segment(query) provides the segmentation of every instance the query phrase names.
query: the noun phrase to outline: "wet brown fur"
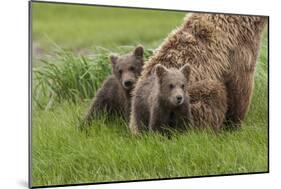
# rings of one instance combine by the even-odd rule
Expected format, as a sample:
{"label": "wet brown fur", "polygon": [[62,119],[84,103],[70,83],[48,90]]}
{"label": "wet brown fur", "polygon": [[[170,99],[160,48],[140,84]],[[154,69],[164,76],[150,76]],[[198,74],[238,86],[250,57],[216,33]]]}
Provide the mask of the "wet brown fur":
{"label": "wet brown fur", "polygon": [[[137,85],[150,76],[152,71],[156,64],[161,64],[169,68],[174,67],[178,68],[187,63],[191,66],[191,73],[189,85],[195,85],[199,80],[201,85],[207,88],[203,90],[199,89],[190,92],[193,97],[197,99],[196,91],[202,96],[212,96],[212,98],[200,98],[196,101],[192,102],[191,109],[195,122],[199,124],[198,126],[208,125],[214,128],[220,128],[222,123],[222,118],[238,125],[244,118],[249,106],[251,100],[256,62],[258,57],[262,32],[267,22],[267,17],[212,14],[199,14],[195,13],[186,17],[184,23],[167,37],[154,54],[145,64],[142,75]],[[213,85],[209,83],[209,80],[214,82],[214,85],[219,85],[221,88],[216,91]],[[216,107],[216,102],[221,102],[221,107]],[[225,104],[227,104],[227,110],[225,110]],[[207,81],[204,85],[202,80]],[[213,96],[210,94],[217,94]]]}

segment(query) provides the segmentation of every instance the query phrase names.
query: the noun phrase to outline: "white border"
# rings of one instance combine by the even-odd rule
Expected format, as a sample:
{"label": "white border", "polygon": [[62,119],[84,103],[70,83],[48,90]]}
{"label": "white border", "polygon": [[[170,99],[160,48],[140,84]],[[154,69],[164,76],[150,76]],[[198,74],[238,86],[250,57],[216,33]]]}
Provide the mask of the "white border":
{"label": "white border", "polygon": [[[0,80],[1,84],[0,99],[0,146],[1,152],[0,159],[0,184],[1,188],[27,188],[28,166],[27,150],[28,138],[27,130],[28,118],[28,77],[28,38],[28,1],[10,0],[1,2],[0,11],[1,28],[0,43],[1,47],[0,72]],[[218,177],[176,180],[143,182],[116,184],[97,185],[76,187],[74,188],[136,188],[153,188],[157,187],[166,188],[229,188],[264,188],[273,186],[280,186],[280,165],[281,157],[280,142],[281,127],[279,123],[280,97],[280,61],[280,37],[281,33],[280,26],[280,7],[277,1],[269,0],[265,1],[257,0],[188,0],[112,0],[67,0],[71,2],[110,5],[171,9],[237,13],[246,14],[269,15],[270,17],[270,78],[270,137],[270,163],[270,174]]]}

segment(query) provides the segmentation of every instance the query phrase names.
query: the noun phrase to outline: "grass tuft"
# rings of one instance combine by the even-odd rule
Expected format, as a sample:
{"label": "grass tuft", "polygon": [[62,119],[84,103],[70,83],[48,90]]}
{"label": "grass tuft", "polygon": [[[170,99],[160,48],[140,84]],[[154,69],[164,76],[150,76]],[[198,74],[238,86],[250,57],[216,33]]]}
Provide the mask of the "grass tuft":
{"label": "grass tuft", "polygon": [[[41,59],[40,65],[33,68],[34,80],[33,94],[34,106],[35,108],[46,109],[52,108],[54,104],[62,102],[64,100],[75,103],[80,102],[85,99],[90,99],[92,98],[104,79],[111,73],[111,66],[108,57],[112,52],[108,49],[99,47],[95,49],[93,56],[88,57],[82,56],[75,56],[72,52],[61,49],[58,49],[50,60]],[[130,46],[122,46],[117,49],[120,54],[128,53],[132,51],[134,47]],[[146,49],[144,54],[145,58],[149,57],[152,53],[152,49]]]}

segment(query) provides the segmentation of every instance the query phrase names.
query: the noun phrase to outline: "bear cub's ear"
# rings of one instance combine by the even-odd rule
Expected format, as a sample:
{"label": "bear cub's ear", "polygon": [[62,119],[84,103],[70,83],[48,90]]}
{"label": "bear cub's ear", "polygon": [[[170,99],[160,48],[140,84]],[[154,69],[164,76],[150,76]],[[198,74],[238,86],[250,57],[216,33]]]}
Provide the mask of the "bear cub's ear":
{"label": "bear cub's ear", "polygon": [[117,63],[118,56],[116,55],[110,55],[110,58],[109,56],[111,64],[114,65]]}
{"label": "bear cub's ear", "polygon": [[158,78],[162,78],[164,74],[168,71],[163,65],[159,64],[157,64],[155,68],[155,71]]}
{"label": "bear cub's ear", "polygon": [[134,49],[134,53],[135,57],[139,58],[143,58],[144,50],[143,46],[140,45],[138,46]]}
{"label": "bear cub's ear", "polygon": [[189,65],[187,64],[186,64],[180,68],[180,71],[183,73],[187,80],[188,82],[190,75],[191,69]]}

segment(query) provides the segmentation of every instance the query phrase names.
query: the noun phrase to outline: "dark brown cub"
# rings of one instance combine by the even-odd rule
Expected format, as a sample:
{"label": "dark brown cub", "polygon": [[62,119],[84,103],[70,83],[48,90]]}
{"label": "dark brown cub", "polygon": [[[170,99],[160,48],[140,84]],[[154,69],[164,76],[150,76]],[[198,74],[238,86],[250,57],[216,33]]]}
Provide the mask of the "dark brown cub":
{"label": "dark brown cub", "polygon": [[137,46],[132,53],[125,55],[121,56],[111,55],[110,60],[112,67],[112,74],[104,82],[101,88],[97,92],[83,121],[83,124],[89,125],[89,124],[93,118],[103,112],[107,113],[109,115],[115,114],[120,115],[127,119],[128,119],[130,111],[131,92],[134,87],[137,80],[141,73],[143,64],[143,56],[144,50],[142,46]]}

